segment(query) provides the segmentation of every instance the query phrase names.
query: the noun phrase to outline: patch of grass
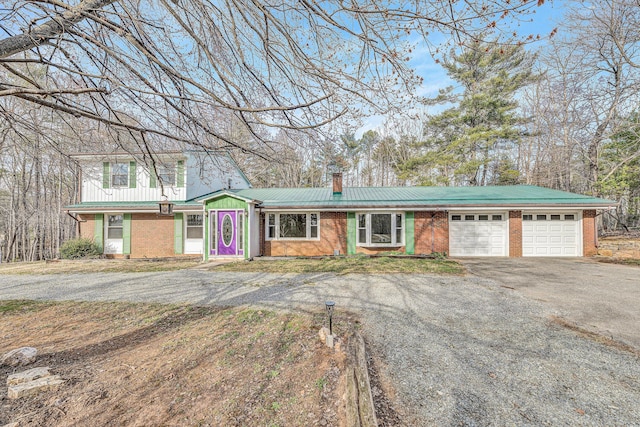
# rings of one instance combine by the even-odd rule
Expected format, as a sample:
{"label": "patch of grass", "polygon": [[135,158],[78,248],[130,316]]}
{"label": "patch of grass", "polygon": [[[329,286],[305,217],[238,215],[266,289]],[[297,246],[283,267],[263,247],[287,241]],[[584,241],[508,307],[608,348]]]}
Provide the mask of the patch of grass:
{"label": "patch of grass", "polygon": [[274,313],[272,312],[267,312],[260,310],[247,309],[236,314],[236,318],[238,322],[242,323],[253,324],[259,323],[270,317],[273,317]]}
{"label": "patch of grass", "polygon": [[348,274],[393,274],[406,273],[410,274],[421,273],[448,274],[464,274],[464,268],[458,263],[452,260],[403,257],[387,257],[348,256],[344,257],[306,258],[288,258],[280,260],[264,260],[258,259],[251,262],[242,261],[219,265],[210,269],[214,271],[255,272],[278,273],[286,272],[293,273],[325,273]]}
{"label": "patch of grass", "polygon": [[134,260],[112,259],[68,260],[42,261],[36,262],[20,262],[4,263],[0,264],[0,274],[14,274],[18,275],[37,274],[99,273],[121,272],[122,273],[137,273],[180,270],[197,266],[201,262],[200,259],[190,259],[138,259]]}
{"label": "patch of grass", "polygon": [[325,377],[322,377],[318,379],[315,384],[316,388],[321,391],[323,390],[327,383],[327,381]]}
{"label": "patch of grass", "polygon": [[39,309],[47,305],[47,303],[30,300],[8,300],[4,301],[0,301],[0,314],[33,311]]}

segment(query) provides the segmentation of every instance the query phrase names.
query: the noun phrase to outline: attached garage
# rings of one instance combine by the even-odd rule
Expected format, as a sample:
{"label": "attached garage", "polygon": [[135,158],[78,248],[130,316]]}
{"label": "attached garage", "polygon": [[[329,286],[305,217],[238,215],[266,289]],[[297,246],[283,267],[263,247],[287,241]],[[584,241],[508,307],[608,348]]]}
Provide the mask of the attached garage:
{"label": "attached garage", "polygon": [[571,257],[582,256],[582,241],[580,216],[578,212],[565,213],[545,212],[524,212],[522,216],[522,256],[541,257],[547,256],[558,257]]}
{"label": "attached garage", "polygon": [[480,213],[476,212],[462,213],[454,213],[449,214],[449,244],[450,256],[508,256],[508,216],[506,212],[496,212]]}

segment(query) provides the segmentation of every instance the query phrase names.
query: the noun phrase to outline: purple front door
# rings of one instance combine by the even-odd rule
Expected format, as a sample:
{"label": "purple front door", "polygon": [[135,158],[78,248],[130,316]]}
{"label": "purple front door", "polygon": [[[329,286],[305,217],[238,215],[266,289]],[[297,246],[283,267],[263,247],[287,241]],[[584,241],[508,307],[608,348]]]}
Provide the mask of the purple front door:
{"label": "purple front door", "polygon": [[217,241],[218,255],[237,255],[237,211],[217,211],[217,222],[218,226]]}

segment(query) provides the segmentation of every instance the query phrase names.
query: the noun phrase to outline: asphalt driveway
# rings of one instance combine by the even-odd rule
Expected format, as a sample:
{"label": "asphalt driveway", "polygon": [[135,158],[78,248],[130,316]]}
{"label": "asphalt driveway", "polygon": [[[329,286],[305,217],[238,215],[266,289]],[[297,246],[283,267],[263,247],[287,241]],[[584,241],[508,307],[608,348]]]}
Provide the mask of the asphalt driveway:
{"label": "asphalt driveway", "polygon": [[[358,312],[362,320],[362,330],[383,383],[387,385],[402,424],[409,426],[568,426],[637,425],[640,418],[640,365],[636,354],[594,342],[550,321],[550,312],[570,309],[549,305],[562,297],[552,297],[529,283],[541,275],[531,260],[464,260],[464,264],[477,275],[457,276],[413,275],[370,275],[222,273],[194,270],[157,273],[70,274],[34,276],[0,275],[0,299],[107,300],[228,305],[257,305],[283,309],[322,310],[325,299],[336,301],[335,321],[339,323],[345,311]],[[588,262],[561,260],[557,282],[565,276],[564,270],[580,269],[612,279],[615,271],[620,270],[633,277],[634,270],[627,267],[594,265]],[[518,285],[510,277],[518,268],[522,277]],[[0,353],[3,349],[2,337],[6,334],[0,321]],[[545,267],[555,261],[545,260],[540,266]],[[593,301],[586,298],[584,304],[598,305]],[[603,302],[617,307],[617,301]],[[607,299],[608,292],[598,299]]]}
{"label": "asphalt driveway", "polygon": [[512,288],[523,296],[540,302],[552,313],[574,322],[581,327],[631,345],[640,350],[640,268],[631,266],[603,263],[587,258],[474,258],[461,260],[469,272],[477,276],[495,280],[507,289]]}

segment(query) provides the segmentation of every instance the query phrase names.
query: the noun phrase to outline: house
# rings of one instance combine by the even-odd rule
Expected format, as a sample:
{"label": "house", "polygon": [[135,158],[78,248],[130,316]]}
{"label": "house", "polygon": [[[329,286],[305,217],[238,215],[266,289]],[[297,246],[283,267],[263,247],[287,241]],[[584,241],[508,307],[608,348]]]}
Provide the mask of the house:
{"label": "house", "polygon": [[204,209],[204,259],[232,256],[247,258],[258,256],[307,256],[391,252],[413,254],[446,253],[453,257],[464,256],[592,256],[597,251],[597,234],[596,217],[599,211],[612,208],[617,203],[607,200],[534,186],[448,187],[343,188],[341,174],[334,174],[332,188],[312,188],[226,189],[198,198]]}
{"label": "house", "polygon": [[[105,156],[85,155],[76,156],[83,169],[81,203],[66,208],[79,220],[80,236],[94,238],[108,256],[153,257],[177,256],[201,254],[204,260],[231,257],[248,259],[259,256],[307,256],[367,254],[398,252],[409,254],[445,253],[451,256],[590,256],[597,252],[596,217],[599,211],[612,208],[616,203],[608,200],[534,186],[454,187],[385,187],[343,188],[341,174],[334,174],[332,188],[251,188],[243,174],[228,156],[203,152],[164,153],[153,172],[125,154]],[[159,215],[158,204],[165,195],[173,205],[173,216]]]}
{"label": "house", "polygon": [[[136,156],[127,153],[105,154],[79,154],[72,157],[79,163],[81,171],[79,190],[79,203],[65,208],[78,222],[79,236],[93,239],[107,256],[141,258],[184,256],[202,256],[204,247],[203,204],[195,200],[200,196],[224,189],[248,189],[251,185],[245,176],[228,154],[205,151],[178,151],[160,153],[154,156],[155,163],[150,167],[136,160]],[[159,214],[159,202],[164,199],[172,204],[174,213],[170,216]]]}

